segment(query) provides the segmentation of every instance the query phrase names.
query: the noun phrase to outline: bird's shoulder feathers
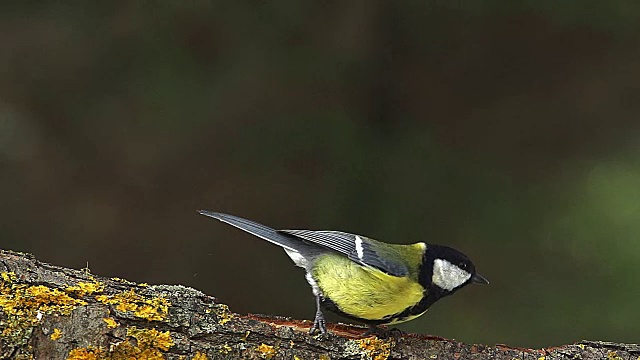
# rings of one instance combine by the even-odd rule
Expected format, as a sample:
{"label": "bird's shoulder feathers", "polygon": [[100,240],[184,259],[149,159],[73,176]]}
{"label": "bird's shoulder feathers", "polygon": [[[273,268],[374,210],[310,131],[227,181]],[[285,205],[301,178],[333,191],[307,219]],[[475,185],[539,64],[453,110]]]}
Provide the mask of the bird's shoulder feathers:
{"label": "bird's shoulder feathers", "polygon": [[394,276],[408,276],[410,264],[405,261],[407,251],[413,251],[420,252],[420,248],[407,248],[413,245],[399,245],[383,243],[360,235],[337,231],[292,230],[278,230],[278,232],[295,236],[303,240],[335,251],[345,256],[351,260],[362,265],[376,268],[385,273]]}

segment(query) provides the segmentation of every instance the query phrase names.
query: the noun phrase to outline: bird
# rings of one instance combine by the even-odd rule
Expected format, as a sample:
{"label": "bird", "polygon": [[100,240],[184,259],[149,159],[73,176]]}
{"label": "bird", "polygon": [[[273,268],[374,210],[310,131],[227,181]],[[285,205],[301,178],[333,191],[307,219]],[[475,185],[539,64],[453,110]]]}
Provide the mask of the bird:
{"label": "bird", "polygon": [[311,335],[327,333],[324,309],[367,325],[368,329],[365,334],[379,334],[379,325],[393,325],[415,319],[425,313],[430,306],[440,299],[450,295],[469,284],[489,284],[489,280],[477,273],[473,263],[466,255],[448,246],[427,244],[423,242],[406,245],[384,243],[361,235],[338,231],[290,230],[276,230],[256,222],[232,215],[205,210],[197,210],[201,214],[221,221],[281,247],[295,264],[306,271],[305,277],[312,289],[316,305],[314,322],[309,331]]}

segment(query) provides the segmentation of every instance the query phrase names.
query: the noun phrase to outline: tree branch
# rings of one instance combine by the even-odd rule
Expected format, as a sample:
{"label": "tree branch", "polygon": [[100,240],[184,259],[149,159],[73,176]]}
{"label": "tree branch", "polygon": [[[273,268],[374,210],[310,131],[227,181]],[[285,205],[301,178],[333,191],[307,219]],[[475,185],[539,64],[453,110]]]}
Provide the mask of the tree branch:
{"label": "tree branch", "polygon": [[553,359],[636,359],[640,354],[639,345],[584,341],[576,344],[543,349],[520,349],[503,346],[469,345],[445,339],[420,335],[407,335],[394,339],[360,338],[364,328],[339,324],[330,326],[330,334],[325,340],[307,335],[311,322],[273,316],[241,315],[231,313],[226,305],[216,302],[215,298],[183,286],[138,284],[116,278],[107,279],[91,275],[88,270],[76,270],[59,267],[37,261],[32,255],[0,250],[0,358],[73,359],[165,358],[170,359],[406,359]]}

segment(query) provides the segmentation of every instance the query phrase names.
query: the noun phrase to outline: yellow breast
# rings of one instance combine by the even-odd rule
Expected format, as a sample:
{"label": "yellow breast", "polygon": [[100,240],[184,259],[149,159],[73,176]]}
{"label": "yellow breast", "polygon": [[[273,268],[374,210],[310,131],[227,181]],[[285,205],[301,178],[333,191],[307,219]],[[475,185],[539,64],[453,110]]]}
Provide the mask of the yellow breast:
{"label": "yellow breast", "polygon": [[[313,271],[313,276],[324,296],[330,299],[346,314],[368,320],[380,320],[392,315],[400,313],[409,307],[416,305],[423,297],[424,289],[414,279],[407,277],[397,277],[388,275],[374,268],[362,266],[342,256],[331,254],[327,254],[317,259]],[[411,320],[407,318],[399,321]]]}

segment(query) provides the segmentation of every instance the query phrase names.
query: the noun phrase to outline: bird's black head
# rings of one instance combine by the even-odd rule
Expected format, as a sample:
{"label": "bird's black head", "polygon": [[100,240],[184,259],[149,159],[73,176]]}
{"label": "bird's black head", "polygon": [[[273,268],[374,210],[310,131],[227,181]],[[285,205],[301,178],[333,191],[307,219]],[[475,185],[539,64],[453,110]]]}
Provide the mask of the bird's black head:
{"label": "bird's black head", "polygon": [[424,255],[419,282],[427,289],[429,296],[434,296],[433,302],[441,297],[449,295],[461,288],[471,283],[484,284],[488,284],[487,279],[476,273],[475,266],[467,256],[456,250],[446,246],[434,245],[428,245]]}

